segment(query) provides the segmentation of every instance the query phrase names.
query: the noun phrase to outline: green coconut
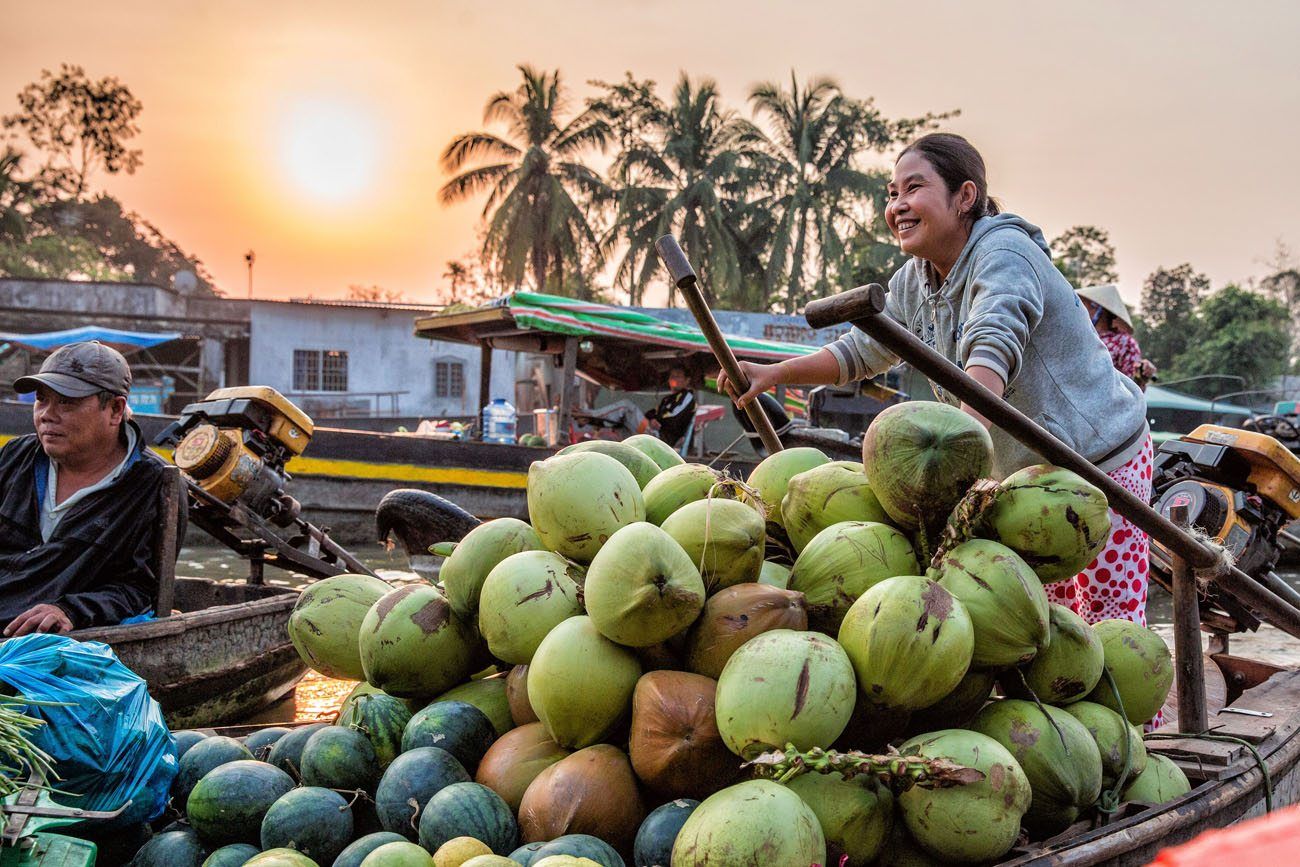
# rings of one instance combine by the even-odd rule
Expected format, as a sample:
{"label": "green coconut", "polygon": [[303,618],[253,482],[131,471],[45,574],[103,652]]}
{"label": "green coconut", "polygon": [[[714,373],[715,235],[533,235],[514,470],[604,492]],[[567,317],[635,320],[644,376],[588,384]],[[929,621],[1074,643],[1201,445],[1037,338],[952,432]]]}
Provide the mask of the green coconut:
{"label": "green coconut", "polygon": [[881,581],[861,596],[849,609],[837,636],[852,663],[864,698],[881,710],[908,712],[933,705],[956,688],[970,667],[974,643],[972,620],[959,600],[933,580],[917,576],[898,576]]}
{"label": "green coconut", "polygon": [[359,633],[367,612],[381,597],[392,589],[387,583],[373,576],[360,574],[341,574],[315,582],[302,591],[289,617],[287,628],[289,636],[304,663],[326,677],[359,681],[363,676],[359,646]]}
{"label": "green coconut", "polygon": [[433,586],[414,584],[391,591],[376,602],[366,614],[360,632],[361,659],[366,681],[389,694],[398,697],[425,697],[438,694],[468,678],[475,669],[480,643],[473,629],[454,614],[446,597]]}
{"label": "green coconut", "polygon": [[765,551],[765,522],[755,509],[741,502],[716,497],[686,504],[662,522],[662,529],[678,543],[697,567],[709,593],[737,584],[756,581],[760,572]]}
{"label": "green coconut", "polygon": [[767,749],[783,749],[791,743],[801,750],[830,747],[849,722],[856,698],[853,669],[843,648],[827,636],[817,633],[783,629],[768,631],[751,639],[731,655],[718,680],[716,710],[718,730],[733,753],[748,759]]}
{"label": "green coconut", "polygon": [[1090,733],[1098,747],[1102,762],[1102,784],[1104,789],[1111,789],[1116,783],[1128,762],[1126,781],[1132,782],[1148,765],[1148,754],[1139,732],[1116,712],[1102,705],[1087,701],[1079,701],[1062,708],[1080,721]]}
{"label": "green coconut", "polygon": [[1061,709],[1016,699],[1006,699],[987,704],[969,727],[994,739],[1011,753],[1024,771],[1032,790],[1032,800],[1024,820],[1031,833],[1045,837],[1061,832],[1077,819],[1081,811],[1095,803],[1101,791],[1102,763],[1097,744],[1087,729],[1078,719]]}
{"label": "green coconut", "polygon": [[554,741],[567,749],[580,749],[600,742],[629,710],[633,691],[641,673],[640,663],[632,652],[602,636],[588,616],[571,617],[552,629],[539,646],[528,668],[527,695],[532,708]]}
{"label": "green coconut", "polygon": [[993,464],[993,445],[988,431],[970,415],[955,407],[931,401],[909,401],[885,409],[872,421],[863,438],[863,464],[872,488],[892,523],[907,529],[924,528],[931,546],[937,540],[939,532],[952,510],[974,482],[990,475]]}
{"label": "green coconut", "polygon": [[583,579],[581,567],[550,551],[531,550],[508,556],[492,569],[483,584],[478,614],[479,630],[492,654],[499,659],[512,664],[527,664],[549,630],[566,619],[583,613],[580,586]]}
{"label": "green coconut", "polygon": [[655,462],[663,471],[685,463],[684,459],[669,445],[659,438],[649,434],[636,434],[622,441],[624,445],[637,449]]}
{"label": "green coconut", "polygon": [[687,665],[692,672],[717,679],[733,653],[755,636],[775,629],[806,630],[808,623],[807,609],[803,594],[757,583],[746,583],[727,588],[709,598],[701,615],[690,631],[687,648]]}
{"label": "green coconut", "polygon": [[914,575],[920,570],[912,544],[904,534],[885,523],[845,521],[825,528],[810,541],[796,559],[791,573],[790,588],[804,594],[808,605],[810,623],[813,628],[832,634],[838,629],[849,609],[862,594],[882,580],[902,575]]}
{"label": "green coconut", "polygon": [[922,733],[936,730],[945,726],[952,727],[963,726],[970,722],[989,700],[997,679],[997,672],[972,668],[951,692],[934,704],[913,713],[908,728],[909,732]]}
{"label": "green coconut", "polygon": [[816,814],[789,788],[767,780],[752,780],[729,787],[710,796],[693,811],[678,833],[672,851],[672,864],[723,867],[734,865],[787,865],[795,867],[826,863],[826,841]]}
{"label": "green coconut", "polygon": [[1103,647],[1105,666],[1114,678],[1123,708],[1103,675],[1087,699],[1124,714],[1130,723],[1141,724],[1152,718],[1165,702],[1174,678],[1171,652],[1164,641],[1151,629],[1126,620],[1112,619],[1099,622],[1093,628]]}
{"label": "green coconut", "polygon": [[978,782],[947,788],[912,787],[898,796],[903,821],[912,837],[926,852],[946,862],[973,863],[996,860],[1010,850],[1018,838],[1022,819],[1029,807],[1032,795],[1029,780],[1016,759],[997,741],[985,735],[962,729],[949,729],[918,736],[900,746],[901,754],[948,759],[960,765],[981,771],[985,778]]}
{"label": "green coconut", "polygon": [[628,647],[644,647],[661,642],[689,627],[703,608],[706,592],[699,571],[681,546],[664,530],[647,522],[636,522],[616,531],[592,560],[584,587],[585,606],[591,621],[604,637]]}
{"label": "green coconut", "polygon": [[792,568],[773,561],[765,560],[762,565],[757,583],[788,590],[792,572]]}
{"label": "green coconut", "polygon": [[458,701],[473,705],[489,718],[498,737],[509,731],[515,727],[510,708],[506,675],[498,674],[459,685],[436,697],[431,703]]}
{"label": "green coconut", "polygon": [[593,452],[603,454],[613,458],[626,467],[632,474],[642,489],[661,471],[660,464],[640,450],[624,443],[605,440],[589,440],[570,445],[556,453],[562,455],[584,452]]}
{"label": "green coconut", "polygon": [[498,518],[479,525],[467,534],[441,566],[438,575],[454,613],[471,623],[478,610],[482,586],[487,576],[494,567],[506,558],[524,551],[538,551],[546,549],[541,540],[529,524],[515,518]]}
{"label": "green coconut", "polygon": [[[1055,604],[1049,604],[1050,639],[1048,643],[1023,670],[1026,685],[1043,702],[1060,706],[1079,701],[1091,692],[1101,678],[1104,661],[1102,645],[1092,626],[1068,608]],[[1008,677],[1008,688],[1013,694],[1022,689],[1017,676]]]}
{"label": "green coconut", "polygon": [[723,474],[703,464],[683,464],[665,469],[648,484],[643,491],[647,521],[660,526],[673,513],[688,503],[705,499],[713,491],[715,497],[724,494],[721,486],[715,488],[724,478]]}
{"label": "green coconut", "polygon": [[1101,491],[1071,471],[1046,464],[1024,468],[1014,473],[1003,482],[989,507],[982,515],[986,533],[1019,553],[1045,583],[1072,577],[1085,568],[1103,549],[1110,534],[1111,524],[1107,499]]}
{"label": "green coconut", "polygon": [[1048,603],[1044,589],[1034,573],[1014,551],[998,543],[982,539],[972,539],[947,552],[931,575],[936,574],[941,585],[959,599],[971,617],[974,630],[973,666],[981,668],[1000,668],[1021,664],[1031,659],[1049,643]]}
{"label": "green coconut", "polygon": [[796,447],[773,453],[758,464],[747,479],[747,485],[757,491],[764,507],[767,520],[779,524],[783,521],[781,507],[791,479],[797,475],[818,466],[829,463],[830,459],[818,449],[807,447]]}
{"label": "green coconut", "polygon": [[822,465],[798,474],[791,478],[781,505],[782,521],[796,552],[801,552],[814,537],[829,526],[845,521],[887,523],[888,519],[859,464],[838,461]]}
{"label": "green coconut", "polygon": [[1190,792],[1192,787],[1184,772],[1170,759],[1160,754],[1151,753],[1145,770],[1130,783],[1122,794],[1122,801],[1137,802],[1151,804],[1163,804]]}
{"label": "green coconut", "polygon": [[831,864],[840,864],[842,856],[848,856],[848,867],[863,867],[872,863],[881,852],[892,830],[894,814],[894,800],[889,790],[871,780],[861,777],[845,780],[840,773],[805,773],[787,784],[814,812],[823,831]]}
{"label": "green coconut", "polygon": [[556,456],[530,465],[527,487],[527,498],[530,521],[546,548],[581,563],[589,563],[603,544],[621,527],[645,519],[645,507],[640,487],[630,471],[615,459],[603,454],[588,451]]}

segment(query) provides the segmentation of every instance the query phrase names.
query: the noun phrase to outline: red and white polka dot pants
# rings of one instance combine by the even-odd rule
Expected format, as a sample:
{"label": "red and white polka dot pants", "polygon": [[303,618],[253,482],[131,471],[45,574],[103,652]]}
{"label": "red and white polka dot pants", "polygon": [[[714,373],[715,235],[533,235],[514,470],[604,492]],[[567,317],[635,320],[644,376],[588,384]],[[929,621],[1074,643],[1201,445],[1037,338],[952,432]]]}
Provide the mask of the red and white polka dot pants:
{"label": "red and white polka dot pants", "polygon": [[[1106,619],[1126,619],[1145,626],[1149,561],[1148,557],[1149,543],[1147,535],[1112,509],[1110,513],[1111,526],[1110,537],[1098,557],[1076,576],[1045,586],[1049,601],[1070,608],[1091,624]],[[1149,435],[1139,454],[1108,475],[1144,502],[1150,502],[1151,490],[1153,447]]]}

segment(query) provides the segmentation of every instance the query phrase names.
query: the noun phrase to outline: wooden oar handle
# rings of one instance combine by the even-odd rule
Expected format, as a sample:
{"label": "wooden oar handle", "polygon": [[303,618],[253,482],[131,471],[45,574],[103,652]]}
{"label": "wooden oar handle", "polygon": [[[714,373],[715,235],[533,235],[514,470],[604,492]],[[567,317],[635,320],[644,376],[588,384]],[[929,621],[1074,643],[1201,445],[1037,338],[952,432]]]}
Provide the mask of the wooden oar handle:
{"label": "wooden oar handle", "polygon": [[814,329],[826,328],[881,314],[885,308],[885,289],[877,282],[835,295],[812,301],[806,307],[804,313],[807,323]]}
{"label": "wooden oar handle", "polygon": [[[720,366],[740,395],[749,390],[750,383],[717,325],[699,287],[695,271],[673,235],[665,235],[656,241],[655,248],[661,260],[671,273],[675,284],[681,293]],[[761,404],[755,399],[743,407],[769,454],[780,451],[784,448]]]}

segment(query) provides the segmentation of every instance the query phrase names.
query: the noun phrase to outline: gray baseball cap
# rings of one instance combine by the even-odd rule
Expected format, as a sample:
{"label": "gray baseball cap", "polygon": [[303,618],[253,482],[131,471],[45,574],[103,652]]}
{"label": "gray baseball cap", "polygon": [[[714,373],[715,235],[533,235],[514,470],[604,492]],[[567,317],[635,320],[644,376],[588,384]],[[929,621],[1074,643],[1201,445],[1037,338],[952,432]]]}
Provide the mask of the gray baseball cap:
{"label": "gray baseball cap", "polygon": [[130,368],[124,356],[116,350],[97,341],[69,344],[59,348],[45,360],[37,374],[21,377],[14,382],[13,388],[18,394],[36,391],[37,386],[43,384],[65,397],[78,398],[104,391],[123,396],[128,394],[132,380]]}

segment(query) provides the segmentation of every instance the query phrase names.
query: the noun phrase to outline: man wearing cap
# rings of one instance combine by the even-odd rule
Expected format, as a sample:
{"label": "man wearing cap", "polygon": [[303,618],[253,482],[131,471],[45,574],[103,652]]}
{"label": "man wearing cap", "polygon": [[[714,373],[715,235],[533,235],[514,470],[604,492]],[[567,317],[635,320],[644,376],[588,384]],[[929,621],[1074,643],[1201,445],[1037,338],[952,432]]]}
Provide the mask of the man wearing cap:
{"label": "man wearing cap", "polygon": [[129,418],[126,396],[132,383],[129,366],[121,353],[96,341],[63,346],[48,357],[37,374],[18,378],[13,389],[19,393],[35,392],[33,415],[35,434],[14,438],[0,450],[0,622],[5,638],[35,632],[57,632],[113,624],[149,610],[157,585],[152,558],[158,518],[158,492],[164,464],[146,448],[142,432]]}

